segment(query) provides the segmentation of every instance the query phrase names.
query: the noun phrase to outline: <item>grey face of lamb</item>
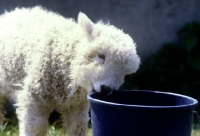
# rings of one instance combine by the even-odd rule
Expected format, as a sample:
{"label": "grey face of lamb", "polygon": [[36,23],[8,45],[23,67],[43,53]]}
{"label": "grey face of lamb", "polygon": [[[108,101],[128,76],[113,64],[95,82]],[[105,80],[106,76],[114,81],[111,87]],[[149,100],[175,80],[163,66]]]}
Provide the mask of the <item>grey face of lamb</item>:
{"label": "grey face of lamb", "polygon": [[95,64],[95,70],[91,73],[92,77],[92,82],[94,90],[97,92],[109,95],[110,94],[111,94],[113,90],[118,90],[121,85],[123,84],[125,75],[133,73],[133,66],[131,63],[133,62],[126,61],[126,58],[123,59],[123,62],[121,59],[117,59],[115,58],[115,54],[103,53],[98,52],[94,58],[92,59]]}
{"label": "grey face of lamb", "polygon": [[[121,31],[112,26],[101,24],[94,24],[84,13],[80,13],[78,17],[78,23],[82,29],[86,36],[88,44],[83,49],[81,45],[78,49],[77,52],[80,62],[76,62],[81,64],[79,67],[83,72],[79,75],[75,77],[77,84],[84,88],[89,92],[93,90],[100,93],[109,94],[114,90],[118,90],[124,81],[125,75],[133,73],[137,70],[139,66],[140,60],[136,53],[135,48],[135,44],[129,36]],[[78,69],[76,72],[80,72]],[[87,65],[82,65],[83,64]]]}

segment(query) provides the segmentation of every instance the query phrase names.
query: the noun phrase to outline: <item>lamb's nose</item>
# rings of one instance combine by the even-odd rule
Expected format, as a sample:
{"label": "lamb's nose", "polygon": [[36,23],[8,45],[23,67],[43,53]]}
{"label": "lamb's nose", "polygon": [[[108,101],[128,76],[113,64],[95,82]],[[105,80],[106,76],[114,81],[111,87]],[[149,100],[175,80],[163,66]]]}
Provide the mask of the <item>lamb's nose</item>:
{"label": "lamb's nose", "polygon": [[101,85],[101,91],[100,92],[106,95],[110,95],[111,94],[113,90],[109,87],[104,85]]}

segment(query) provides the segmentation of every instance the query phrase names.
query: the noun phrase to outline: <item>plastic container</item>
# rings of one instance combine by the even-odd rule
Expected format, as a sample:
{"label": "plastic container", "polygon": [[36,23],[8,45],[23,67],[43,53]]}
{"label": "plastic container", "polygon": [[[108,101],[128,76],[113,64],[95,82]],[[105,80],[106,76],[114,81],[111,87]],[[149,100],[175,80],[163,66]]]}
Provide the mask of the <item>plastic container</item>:
{"label": "plastic container", "polygon": [[137,91],[116,91],[111,94],[112,95],[106,96],[96,92],[88,94],[87,98],[90,102],[91,110],[91,118],[92,122],[93,136],[191,136],[192,125],[194,113],[193,112],[196,105],[197,107],[198,101],[195,99],[187,96],[171,93],[152,91],[139,90]]}

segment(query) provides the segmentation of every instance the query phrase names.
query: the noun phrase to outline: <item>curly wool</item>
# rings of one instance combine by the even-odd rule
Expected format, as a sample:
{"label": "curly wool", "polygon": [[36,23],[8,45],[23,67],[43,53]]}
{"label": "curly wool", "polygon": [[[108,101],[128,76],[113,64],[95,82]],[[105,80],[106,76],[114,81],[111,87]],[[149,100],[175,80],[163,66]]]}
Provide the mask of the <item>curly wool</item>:
{"label": "curly wool", "polygon": [[[57,14],[40,7],[16,9],[14,11],[8,12],[0,16],[0,66],[0,125],[2,124],[3,118],[2,113],[4,101],[8,98],[16,101],[17,112],[20,128],[20,136],[42,136],[46,134],[48,126],[48,118],[53,109],[57,109],[62,115],[64,125],[68,130],[69,136],[85,136],[87,126],[89,105],[86,99],[86,95],[94,89],[100,92],[100,86],[105,84],[114,89],[118,88],[123,82],[124,76],[135,72],[139,67],[140,60],[136,52],[136,46],[131,37],[120,30],[109,24],[105,24],[100,21],[94,24],[82,13],[79,14],[78,23],[71,19],[67,19]],[[98,57],[99,52],[107,58],[103,59]]]}
{"label": "curly wool", "polygon": [[[0,49],[1,51],[0,58],[2,58],[1,62],[1,82],[4,83],[6,82],[2,80],[6,80],[7,85],[2,90],[9,94],[13,98],[15,98],[11,90],[15,90],[15,85],[23,86],[27,84],[35,86],[28,86],[31,88],[37,88],[37,90],[33,90],[32,94],[33,93],[47,93],[52,94],[52,97],[56,96],[60,93],[57,92],[63,93],[62,89],[63,90],[69,90],[67,88],[70,82],[70,80],[67,73],[69,73],[69,66],[74,56],[73,54],[75,46],[83,36],[83,35],[74,21],[71,19],[66,20],[66,19],[54,13],[45,10],[39,7],[37,7],[30,9],[17,9],[10,13],[5,13],[1,18],[0,24],[1,28],[0,35]],[[61,97],[68,96],[65,94],[61,94]],[[48,92],[44,92],[41,90],[48,90]],[[39,85],[42,88],[38,89]],[[28,83],[33,82],[35,83]],[[63,87],[65,88],[58,88]]]}

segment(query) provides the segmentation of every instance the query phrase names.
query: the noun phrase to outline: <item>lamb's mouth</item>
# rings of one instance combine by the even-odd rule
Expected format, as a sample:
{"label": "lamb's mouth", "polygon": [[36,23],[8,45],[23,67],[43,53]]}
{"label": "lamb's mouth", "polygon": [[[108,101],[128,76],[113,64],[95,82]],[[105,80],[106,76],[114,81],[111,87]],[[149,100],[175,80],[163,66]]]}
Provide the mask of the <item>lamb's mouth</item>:
{"label": "lamb's mouth", "polygon": [[108,96],[112,94],[113,92],[113,90],[108,90],[110,91],[104,90],[103,90],[99,93],[103,93],[101,94]]}
{"label": "lamb's mouth", "polygon": [[[112,94],[113,93],[113,89],[104,85],[101,85],[99,93],[104,94],[102,95],[108,96]],[[95,90],[93,90],[96,92],[99,92]]]}

